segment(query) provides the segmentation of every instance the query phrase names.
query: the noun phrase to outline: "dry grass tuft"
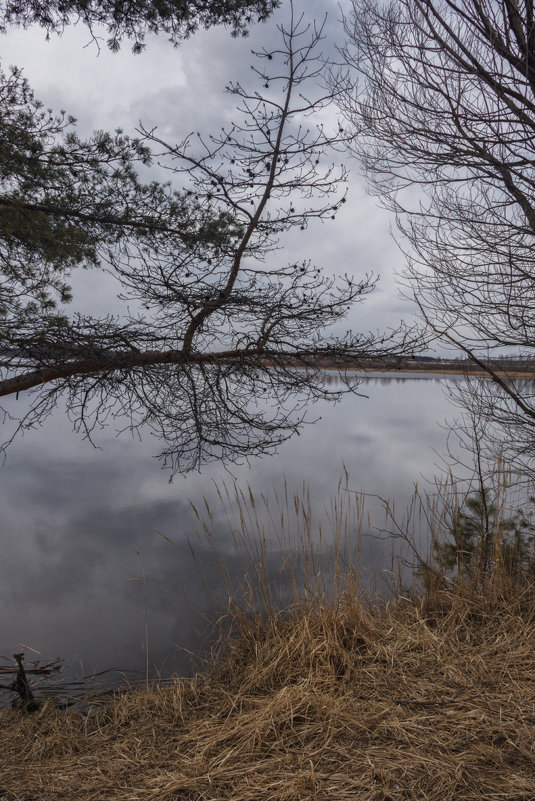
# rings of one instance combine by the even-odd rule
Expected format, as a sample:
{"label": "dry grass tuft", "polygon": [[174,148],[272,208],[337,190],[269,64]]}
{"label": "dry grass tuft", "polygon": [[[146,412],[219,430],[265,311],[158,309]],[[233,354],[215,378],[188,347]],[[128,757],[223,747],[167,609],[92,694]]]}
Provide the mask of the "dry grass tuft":
{"label": "dry grass tuft", "polygon": [[[296,593],[293,604],[279,612],[267,589],[258,607],[241,592],[241,606],[233,608],[233,626],[206,677],[117,694],[110,704],[90,715],[60,712],[50,704],[31,716],[10,709],[0,712],[0,798],[4,801],[224,801],[293,801],[315,799],[338,801],[397,801],[405,798],[432,801],[533,801],[535,797],[535,586],[526,580],[511,582],[497,564],[485,580],[428,584],[425,595],[370,602],[362,591],[356,572],[348,563],[337,571],[334,591],[326,594],[320,586]],[[344,516],[336,512],[331,518],[339,522]]]}

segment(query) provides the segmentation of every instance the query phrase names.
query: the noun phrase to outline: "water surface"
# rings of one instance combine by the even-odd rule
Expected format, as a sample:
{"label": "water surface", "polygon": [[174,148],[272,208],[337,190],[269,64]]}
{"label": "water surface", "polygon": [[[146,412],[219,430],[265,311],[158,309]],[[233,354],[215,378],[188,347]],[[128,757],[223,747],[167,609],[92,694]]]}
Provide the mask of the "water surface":
{"label": "water surface", "polygon": [[[146,624],[148,631],[150,668],[187,671],[191,659],[181,648],[192,648],[199,641],[192,629],[202,631],[221,584],[217,553],[227,554],[238,579],[243,568],[232,547],[232,530],[238,523],[225,517],[213,482],[232,482],[232,477],[216,463],[199,473],[174,478],[172,484],[153,456],[158,443],[116,436],[109,430],[96,438],[102,450],[94,449],[71,432],[69,422],[57,415],[43,428],[14,443],[0,472],[1,524],[0,594],[2,606],[0,654],[11,655],[24,644],[51,658],[60,655],[86,672],[113,667],[145,670]],[[440,376],[405,375],[369,377],[360,388],[368,397],[346,396],[338,406],[317,404],[311,414],[321,419],[284,445],[276,456],[255,460],[232,471],[239,485],[268,497],[286,485],[292,491],[308,485],[315,525],[324,515],[345,466],[352,489],[393,500],[400,513],[409,502],[415,485],[438,472],[439,454],[445,450],[446,431],[437,424],[453,414],[445,390],[448,381]],[[364,569],[390,566],[383,543],[370,536],[363,541],[362,561]],[[201,508],[205,497],[213,510],[212,542],[195,535],[196,520],[190,502]],[[370,532],[384,520],[377,501],[370,498]],[[281,546],[274,542],[272,560],[276,561]]]}

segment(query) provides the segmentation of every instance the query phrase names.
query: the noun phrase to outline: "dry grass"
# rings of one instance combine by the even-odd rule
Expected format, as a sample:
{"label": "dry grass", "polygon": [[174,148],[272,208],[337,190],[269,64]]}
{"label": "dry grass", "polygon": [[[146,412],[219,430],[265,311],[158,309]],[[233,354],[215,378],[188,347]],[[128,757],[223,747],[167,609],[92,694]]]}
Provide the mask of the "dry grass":
{"label": "dry grass", "polygon": [[0,712],[0,798],[4,801],[108,801],[296,801],[302,799],[393,801],[400,799],[515,801],[535,800],[535,587],[527,583],[511,585],[498,568],[482,582],[430,589],[425,597],[367,601],[354,570],[347,566],[338,573],[335,595],[309,591],[284,612],[235,609],[233,633],[226,635],[225,646],[206,678],[117,694],[112,703],[90,715],[60,712],[50,705],[30,716],[10,709]]}
{"label": "dry grass", "polygon": [[401,799],[530,799],[535,799],[535,629],[533,593],[527,590],[521,601],[506,597],[474,598],[472,592],[442,593],[425,603],[402,600],[370,611],[357,597],[351,586],[335,603],[314,605],[244,627],[234,639],[224,663],[204,681],[177,680],[173,686],[124,693],[92,717],[66,713],[47,707],[31,717],[12,710],[2,712],[0,796],[7,801],[74,799],[81,801],[112,799],[270,800],[319,799],[382,801]]}

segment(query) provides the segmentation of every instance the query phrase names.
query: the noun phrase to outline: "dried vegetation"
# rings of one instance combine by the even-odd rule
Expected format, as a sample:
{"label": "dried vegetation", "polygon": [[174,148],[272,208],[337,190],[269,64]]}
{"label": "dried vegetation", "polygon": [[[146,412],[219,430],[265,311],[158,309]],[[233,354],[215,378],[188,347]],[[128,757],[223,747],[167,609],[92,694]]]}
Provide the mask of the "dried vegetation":
{"label": "dried vegetation", "polygon": [[430,582],[420,596],[369,599],[363,592],[356,571],[347,566],[338,574],[334,593],[308,591],[282,612],[271,608],[256,613],[242,603],[233,613],[233,626],[209,672],[204,677],[118,693],[111,703],[89,714],[58,711],[50,704],[30,716],[10,709],[0,712],[0,798],[6,801],[50,801],[63,798],[84,801],[295,801],[302,799],[397,801],[401,799],[515,801],[535,799],[535,586],[518,575],[513,583],[497,562],[483,579],[460,579],[448,585]]}

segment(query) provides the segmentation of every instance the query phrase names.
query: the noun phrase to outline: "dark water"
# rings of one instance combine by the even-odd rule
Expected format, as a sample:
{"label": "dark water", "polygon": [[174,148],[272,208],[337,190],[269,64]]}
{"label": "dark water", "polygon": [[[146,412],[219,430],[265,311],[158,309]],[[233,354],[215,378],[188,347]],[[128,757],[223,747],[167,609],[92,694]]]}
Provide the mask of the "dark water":
{"label": "dark water", "polygon": [[[227,554],[229,567],[238,581],[244,568],[232,545],[232,533],[239,528],[239,520],[227,519],[213,482],[232,484],[232,477],[216,464],[186,478],[176,477],[171,484],[153,456],[155,442],[114,437],[111,431],[97,439],[103,450],[95,450],[71,432],[68,422],[57,416],[45,427],[14,444],[0,473],[1,523],[0,596],[1,600],[0,654],[10,656],[24,645],[50,657],[61,656],[84,673],[109,667],[145,670],[147,625],[150,669],[188,671],[191,658],[179,647],[197,647],[199,639],[194,630],[206,629],[205,618],[218,612],[215,600],[221,587],[219,554]],[[256,498],[262,493],[269,499],[286,484],[291,492],[307,484],[315,528],[323,521],[324,539],[330,535],[325,515],[345,465],[351,489],[390,498],[401,511],[410,499],[415,482],[434,476],[447,433],[436,423],[454,414],[445,394],[446,379],[409,375],[368,379],[361,387],[367,398],[349,396],[337,406],[316,406],[312,413],[323,418],[282,447],[278,456],[256,460],[232,471],[240,487],[250,485]],[[362,567],[379,569],[390,564],[383,545],[373,537],[363,539]],[[201,508],[205,496],[212,510],[211,538],[196,536],[196,519],[189,502]],[[273,539],[273,525],[264,529],[271,562],[276,562],[283,547]],[[371,520],[365,531],[373,530],[380,504],[369,498]],[[261,504],[257,512],[261,522],[268,518]]]}

